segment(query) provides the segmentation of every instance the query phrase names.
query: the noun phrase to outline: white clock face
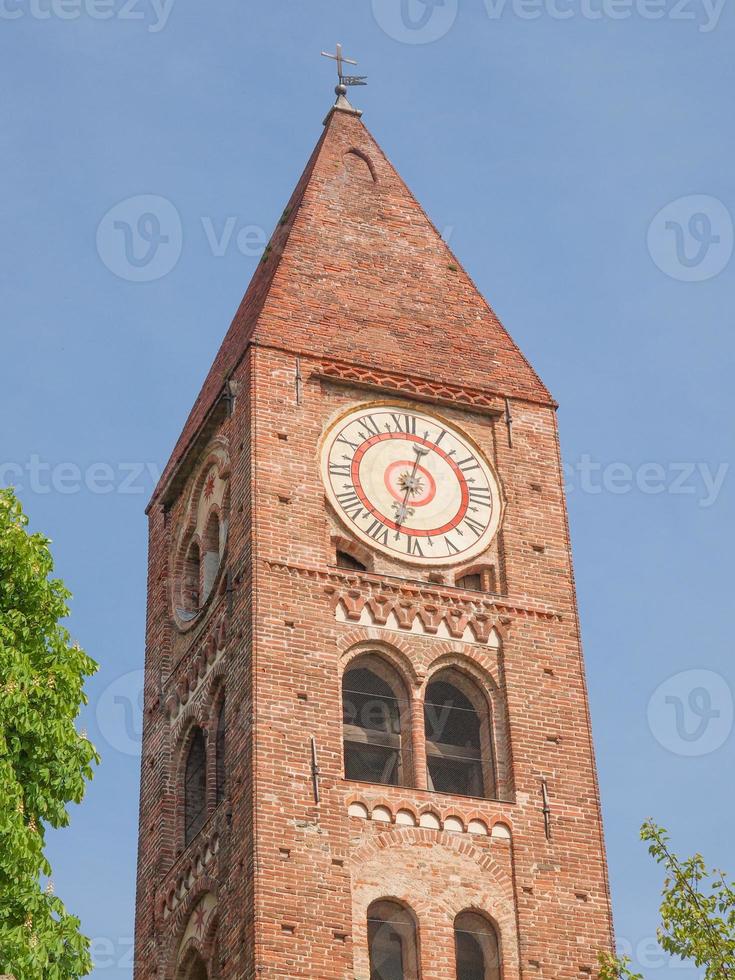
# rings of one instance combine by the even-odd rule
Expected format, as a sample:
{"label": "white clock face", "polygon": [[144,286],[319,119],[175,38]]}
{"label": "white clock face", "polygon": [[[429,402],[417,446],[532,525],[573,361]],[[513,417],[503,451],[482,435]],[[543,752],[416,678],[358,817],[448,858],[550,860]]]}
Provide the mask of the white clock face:
{"label": "white clock face", "polygon": [[491,466],[473,441],[449,422],[414,409],[390,404],[369,404],[357,408],[340,418],[327,432],[322,442],[321,457],[322,476],[331,504],[350,531],[367,544],[398,559],[424,565],[459,564],[483,552],[491,542],[500,524],[502,501],[498,480]]}

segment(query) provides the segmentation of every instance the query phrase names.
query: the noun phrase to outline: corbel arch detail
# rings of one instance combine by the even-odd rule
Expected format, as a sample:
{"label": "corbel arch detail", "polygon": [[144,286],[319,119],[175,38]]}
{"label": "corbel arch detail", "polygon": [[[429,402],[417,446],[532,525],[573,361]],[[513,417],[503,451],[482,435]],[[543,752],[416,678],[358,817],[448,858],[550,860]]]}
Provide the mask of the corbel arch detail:
{"label": "corbel arch detail", "polygon": [[166,980],[180,980],[186,977],[187,960],[195,953],[199,954],[206,964],[210,966],[212,949],[219,921],[217,890],[216,882],[209,878],[203,877],[194,886],[186,899],[174,914],[170,924],[170,941],[168,946]]}
{"label": "corbel arch detail", "polygon": [[195,474],[190,479],[184,512],[174,533],[171,555],[171,602],[174,621],[181,631],[188,631],[211,603],[218,590],[225,562],[229,526],[230,478],[230,464],[227,440],[218,436],[209,445],[202,455]]}

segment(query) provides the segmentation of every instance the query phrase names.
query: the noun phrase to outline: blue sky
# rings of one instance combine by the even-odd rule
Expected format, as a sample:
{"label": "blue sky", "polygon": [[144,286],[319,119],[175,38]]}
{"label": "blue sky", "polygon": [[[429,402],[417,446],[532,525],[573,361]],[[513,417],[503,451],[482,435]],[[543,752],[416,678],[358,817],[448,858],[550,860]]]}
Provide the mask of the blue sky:
{"label": "blue sky", "polygon": [[366,122],[559,401],[574,550],[618,933],[649,976],[685,980],[696,972],[672,967],[653,947],[660,876],[637,841],[638,826],[648,814],[667,824],[680,851],[703,850],[711,861],[735,872],[732,703],[735,675],[730,621],[733,541],[732,409],[735,185],[731,175],[734,12],[715,0],[451,0],[431,6],[421,0],[192,2],[185,0],[0,0],[0,44],[5,93],[0,129],[3,181],[0,263],[3,291],[0,480],[15,483],[34,526],[52,536],[58,570],[75,594],[71,626],[77,638],[101,664],[84,721],[105,759],[70,828],[51,839],[56,888],[93,938],[101,980],[130,979],[137,819],[137,689],[143,660],[146,553],[145,504],[273,227],[309,155],[332,97],[333,67],[318,54],[340,39],[371,80],[356,96]]}

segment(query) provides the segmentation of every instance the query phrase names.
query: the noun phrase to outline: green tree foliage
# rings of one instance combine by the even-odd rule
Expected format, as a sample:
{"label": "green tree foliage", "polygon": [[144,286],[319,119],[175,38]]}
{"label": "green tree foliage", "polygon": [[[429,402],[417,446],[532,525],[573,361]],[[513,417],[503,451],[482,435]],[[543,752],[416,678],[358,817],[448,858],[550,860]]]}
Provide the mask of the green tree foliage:
{"label": "green tree foliage", "polygon": [[26,517],[12,490],[0,490],[0,841],[0,974],[9,973],[18,980],[68,980],[89,974],[92,968],[88,940],[79,932],[80,920],[69,914],[49,884],[44,888],[41,879],[52,872],[44,853],[46,827],[59,828],[68,824],[67,804],[80,802],[98,756],[92,744],[75,729],[75,720],[86,699],[83,689],[84,679],[94,673],[98,665],[75,644],[59,621],[68,615],[67,600],[70,595],[60,580],[52,579],[53,563],[48,540],[40,534],[28,534]]}
{"label": "green tree foliage", "polygon": [[[680,859],[671,851],[667,831],[648,820],[642,827],[641,838],[649,844],[649,852],[666,871],[661,908],[661,925],[658,930],[658,940],[664,950],[684,961],[705,969],[705,980],[735,980],[735,890],[723,871],[707,868],[701,855],[697,854],[687,859]],[[631,973],[629,958],[621,959],[604,952],[600,958],[600,980],[643,980],[642,975]]]}

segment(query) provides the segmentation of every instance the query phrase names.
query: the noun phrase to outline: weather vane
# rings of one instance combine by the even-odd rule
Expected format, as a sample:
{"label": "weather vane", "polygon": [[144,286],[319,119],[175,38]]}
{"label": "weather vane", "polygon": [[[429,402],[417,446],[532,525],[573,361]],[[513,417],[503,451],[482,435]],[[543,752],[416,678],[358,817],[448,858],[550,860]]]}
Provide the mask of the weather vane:
{"label": "weather vane", "polygon": [[321,52],[322,56],[329,58],[336,61],[340,87],[355,86],[367,85],[367,76],[348,75],[344,73],[344,65],[357,65],[358,61],[344,57],[342,46],[339,42],[336,46],[336,53]]}

